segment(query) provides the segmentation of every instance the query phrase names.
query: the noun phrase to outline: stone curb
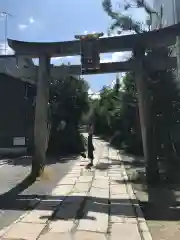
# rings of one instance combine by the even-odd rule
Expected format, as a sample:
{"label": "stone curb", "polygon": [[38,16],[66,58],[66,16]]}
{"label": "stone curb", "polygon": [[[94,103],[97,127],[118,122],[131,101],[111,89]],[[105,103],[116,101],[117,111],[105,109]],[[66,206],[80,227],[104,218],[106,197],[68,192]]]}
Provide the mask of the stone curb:
{"label": "stone curb", "polygon": [[[121,165],[123,169],[123,177],[126,184],[127,191],[130,198],[132,202],[133,207],[134,207],[137,218],[138,225],[139,231],[143,240],[152,240],[152,237],[145,219],[144,216],[143,212],[140,207],[138,199],[137,199],[131,184],[128,181],[129,179],[124,166],[122,162]],[[118,153],[120,161],[121,161],[121,158],[120,153]]]}

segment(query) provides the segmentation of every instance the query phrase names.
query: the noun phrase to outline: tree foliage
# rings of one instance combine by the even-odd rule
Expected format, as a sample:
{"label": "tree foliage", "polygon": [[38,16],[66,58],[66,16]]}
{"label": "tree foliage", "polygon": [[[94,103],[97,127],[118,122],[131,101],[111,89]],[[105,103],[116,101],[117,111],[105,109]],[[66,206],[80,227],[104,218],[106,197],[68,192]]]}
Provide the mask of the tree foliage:
{"label": "tree foliage", "polygon": [[113,139],[113,143],[122,149],[132,153],[138,154],[142,154],[142,148],[141,135],[139,123],[138,110],[137,99],[137,95],[133,73],[129,73],[125,75],[122,81],[122,85],[118,94],[115,87],[113,89],[105,87],[101,90],[100,99],[96,101],[96,107],[94,113],[94,118],[95,130],[97,134],[105,135],[109,137],[114,135],[114,133],[118,131],[120,133]]}
{"label": "tree foliage", "polygon": [[[49,148],[49,152],[61,154],[77,153],[81,151],[81,139],[80,135],[78,131],[78,125],[80,121],[83,114],[87,112],[89,108],[88,95],[88,89],[89,87],[87,83],[84,79],[78,79],[72,76],[69,76],[63,79],[59,79],[51,85],[50,92],[50,98],[51,120],[52,127],[51,130]],[[61,123],[62,121],[66,123],[63,129],[61,129]]]}
{"label": "tree foliage", "polygon": [[114,10],[112,5],[112,1],[110,0],[103,0],[102,5],[104,10],[111,18],[113,22],[112,23],[109,29],[109,34],[114,30],[118,30],[118,34],[119,32],[120,34],[124,31],[133,31],[138,34],[143,32],[147,30],[147,25],[145,25],[145,23],[138,21],[132,18],[129,14],[129,9],[132,8],[143,8],[148,15],[148,19],[151,19],[151,15],[154,14],[158,15],[149,5],[146,0],[141,0],[125,1],[121,4],[119,4],[119,9]]}
{"label": "tree foliage", "polygon": [[[151,69],[145,68],[146,76],[146,80],[148,83],[148,90],[150,98],[150,104],[151,120],[153,135],[153,140],[152,144],[154,144],[157,158],[156,163],[157,164],[151,165],[151,173],[157,174],[158,163],[158,159],[163,159],[166,166],[167,173],[167,177],[169,177],[169,172],[173,173],[172,166],[176,167],[173,160],[175,155],[178,156],[178,149],[180,145],[180,141],[178,137],[179,129],[180,106],[179,101],[180,101],[179,90],[176,80],[176,75],[174,74],[174,70],[154,71]],[[132,18],[129,13],[129,8],[143,8],[147,14],[149,21],[150,26],[152,22],[152,16],[154,13],[159,20],[159,26],[161,26],[162,18],[162,8],[160,12],[154,11],[147,3],[145,0],[124,1],[119,7],[119,9],[114,10],[111,0],[103,0],[102,5],[105,12],[112,18],[112,23],[109,29],[109,33],[115,30],[120,34],[125,31],[132,31],[138,34],[151,29],[147,25]],[[120,103],[120,111],[119,115],[121,120],[117,128],[120,129],[122,137],[121,142],[123,142],[129,147],[138,143],[140,147],[140,141],[135,140],[133,143],[132,139],[140,139],[140,133],[138,125],[135,120],[138,116],[137,112],[137,94],[135,88],[135,84],[133,88],[132,79],[135,83],[132,73],[128,73],[123,81],[124,81],[124,93],[121,92]],[[146,53],[155,57],[160,55],[166,57],[170,56],[169,50],[166,47],[161,49],[154,49]],[[151,176],[152,180],[153,176]]]}

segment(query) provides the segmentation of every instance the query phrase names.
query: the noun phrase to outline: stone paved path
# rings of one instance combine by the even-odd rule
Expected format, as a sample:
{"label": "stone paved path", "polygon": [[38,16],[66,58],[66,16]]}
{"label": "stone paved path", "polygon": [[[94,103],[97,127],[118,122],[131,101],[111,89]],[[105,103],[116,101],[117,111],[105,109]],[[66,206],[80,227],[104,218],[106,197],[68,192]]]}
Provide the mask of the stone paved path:
{"label": "stone paved path", "polygon": [[81,158],[77,161],[69,173],[58,183],[57,187],[53,190],[51,195],[44,200],[37,204],[33,210],[25,214],[8,228],[0,232],[1,239],[46,240],[56,239],[67,240],[129,240],[150,240],[151,236],[148,229],[140,209],[135,198],[131,185],[127,183],[127,176],[124,168],[121,164],[120,157],[117,151],[108,147],[107,143],[94,138],[96,156],[95,163],[95,167],[90,171],[86,170],[84,166],[88,163]]}

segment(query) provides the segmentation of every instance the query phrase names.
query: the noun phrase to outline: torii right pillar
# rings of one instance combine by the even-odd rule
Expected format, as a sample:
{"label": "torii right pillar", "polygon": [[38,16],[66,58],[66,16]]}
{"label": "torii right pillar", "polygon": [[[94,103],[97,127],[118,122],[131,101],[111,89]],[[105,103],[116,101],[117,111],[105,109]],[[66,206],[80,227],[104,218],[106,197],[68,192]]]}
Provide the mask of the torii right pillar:
{"label": "torii right pillar", "polygon": [[159,180],[159,174],[158,167],[157,156],[155,148],[154,134],[154,130],[152,114],[151,102],[151,98],[150,93],[148,89],[148,75],[146,74],[146,70],[144,66],[143,61],[145,54],[145,49],[140,46],[139,46],[133,51],[135,63],[135,77],[136,85],[138,96],[138,100],[139,112],[141,129],[143,148],[144,155],[146,166],[146,179],[148,184],[153,184],[158,182]]}

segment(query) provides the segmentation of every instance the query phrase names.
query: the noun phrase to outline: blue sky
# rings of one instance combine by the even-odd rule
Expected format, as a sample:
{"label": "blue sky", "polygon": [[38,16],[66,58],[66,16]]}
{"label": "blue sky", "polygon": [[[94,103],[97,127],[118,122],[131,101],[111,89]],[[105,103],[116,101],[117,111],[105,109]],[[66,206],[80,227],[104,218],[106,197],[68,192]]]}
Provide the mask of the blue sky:
{"label": "blue sky", "polygon": [[[111,20],[102,9],[101,0],[29,0],[5,0],[0,2],[0,10],[12,14],[12,17],[8,17],[8,37],[10,38],[27,41],[43,41],[47,42],[52,41],[60,41],[73,40],[75,34],[83,34],[86,30],[89,34],[94,31],[107,33],[107,29],[111,22]],[[101,75],[84,76],[89,83],[92,90],[97,91],[103,87],[101,86],[110,84],[115,78],[116,74],[105,74]],[[120,60],[123,56],[117,52],[113,54],[108,54],[101,56],[103,61],[111,60],[115,61]],[[0,46],[3,48],[5,23],[3,16],[0,19]],[[59,59],[53,59],[53,63],[60,65],[63,62],[79,63],[79,58],[73,58],[63,59],[57,58]],[[143,20],[146,16],[142,10],[132,10],[131,15],[139,20]],[[113,0],[114,6],[116,6],[119,1]]]}

